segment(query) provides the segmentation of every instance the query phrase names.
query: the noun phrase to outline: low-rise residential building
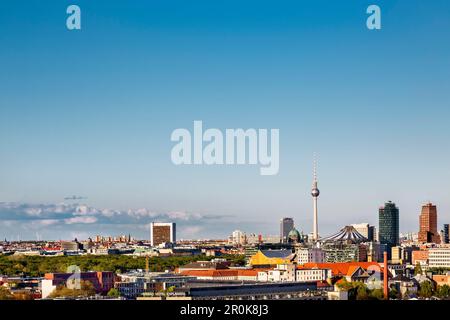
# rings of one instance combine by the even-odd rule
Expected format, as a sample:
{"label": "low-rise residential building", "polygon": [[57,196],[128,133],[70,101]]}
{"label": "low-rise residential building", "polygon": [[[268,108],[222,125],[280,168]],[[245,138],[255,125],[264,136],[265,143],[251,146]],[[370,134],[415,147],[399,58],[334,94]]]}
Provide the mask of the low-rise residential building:
{"label": "low-rise residential building", "polygon": [[316,268],[310,269],[299,267],[294,264],[285,264],[279,265],[273,269],[258,271],[258,276],[257,280],[260,282],[312,282],[316,283],[318,282],[325,281],[331,277],[331,271],[328,269],[320,269]]}
{"label": "low-rise residential building", "polygon": [[433,280],[429,277],[427,275],[421,274],[417,274],[419,275],[416,275],[412,278],[414,279],[419,283],[419,287],[422,283],[426,282],[433,283]]}
{"label": "low-rise residential building", "polygon": [[134,299],[144,294],[144,293],[156,295],[170,288],[181,288],[185,286],[188,281],[196,280],[196,277],[190,277],[188,276],[170,273],[154,273],[130,272],[130,273],[118,275],[119,280],[115,282],[114,286],[119,292],[122,297],[129,299]]}
{"label": "low-rise residential building", "polygon": [[40,283],[43,278],[35,277],[28,277],[12,276],[14,277],[6,276],[0,276],[0,286],[1,286],[9,290],[12,295],[19,299],[28,298],[37,299],[41,298],[41,292]]}
{"label": "low-rise residential building", "polygon": [[449,272],[445,275],[433,275],[432,278],[434,282],[435,282],[438,287],[441,286],[446,285],[450,286],[450,272]]}
{"label": "low-rise residential building", "polygon": [[[345,263],[308,263],[299,267],[309,269],[327,269],[331,271],[326,277],[333,278],[344,278],[348,281],[358,281],[366,283],[372,280],[381,280],[383,275],[383,264],[375,262],[349,262]],[[391,275],[390,270],[387,274]]]}
{"label": "low-rise residential building", "polygon": [[317,268],[309,269],[305,269],[301,268],[296,270],[296,281],[301,282],[312,282],[325,281],[330,278],[331,278],[331,270],[329,269],[315,269]]}
{"label": "low-rise residential building", "polygon": [[412,295],[416,295],[419,287],[419,283],[416,279],[412,278],[402,275],[397,275],[389,280],[389,287],[395,287],[396,291],[400,293],[401,297],[411,296]]}
{"label": "low-rise residential building", "polygon": [[292,264],[282,264],[273,269],[264,271],[267,275],[268,276],[265,275],[261,272],[258,273],[259,279],[258,277],[258,281],[267,282],[292,282],[296,281],[296,265]]}

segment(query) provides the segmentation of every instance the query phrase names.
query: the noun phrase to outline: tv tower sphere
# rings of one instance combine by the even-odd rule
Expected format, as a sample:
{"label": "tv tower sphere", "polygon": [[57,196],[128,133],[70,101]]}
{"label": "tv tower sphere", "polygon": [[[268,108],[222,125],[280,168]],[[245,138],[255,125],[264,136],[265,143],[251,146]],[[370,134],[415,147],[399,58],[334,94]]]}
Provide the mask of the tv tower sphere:
{"label": "tv tower sphere", "polygon": [[320,193],[319,189],[316,187],[314,187],[311,192],[311,195],[314,197],[318,197]]}

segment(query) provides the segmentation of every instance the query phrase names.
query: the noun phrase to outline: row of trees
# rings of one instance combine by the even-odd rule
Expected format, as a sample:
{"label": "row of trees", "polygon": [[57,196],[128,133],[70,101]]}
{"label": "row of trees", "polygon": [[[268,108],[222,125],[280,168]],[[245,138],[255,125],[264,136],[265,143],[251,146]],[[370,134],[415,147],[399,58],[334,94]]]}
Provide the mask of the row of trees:
{"label": "row of trees", "polygon": [[[349,282],[344,278],[338,285],[339,288],[348,292],[348,296],[349,300],[380,300],[384,299],[383,289],[380,288],[376,289],[369,289],[364,283],[360,282]],[[446,299],[450,298],[450,286],[444,285],[435,288],[431,281],[425,281],[420,284],[417,294],[419,297],[426,298],[437,297],[442,299]],[[401,293],[394,287],[389,288],[389,299],[402,299]]]}
{"label": "row of trees", "polygon": [[[68,266],[77,265],[83,271],[112,271],[117,273],[124,272],[135,269],[145,269],[145,257],[140,257],[120,255],[94,255],[72,256],[53,256],[49,257],[39,256],[20,256],[0,256],[0,274],[12,276],[25,275],[35,277],[42,276],[46,273],[57,272],[66,272]],[[151,257],[149,260],[150,271],[159,271],[172,270],[188,263],[200,260],[210,260],[215,257],[197,256],[188,256],[184,257],[174,256],[169,257]],[[245,256],[223,256],[236,264],[241,265],[245,263]]]}
{"label": "row of trees", "polygon": [[449,285],[445,285],[439,286],[436,288],[430,281],[426,281],[421,284],[418,292],[418,296],[425,298],[437,297],[442,299],[446,299],[450,298],[450,287]]}
{"label": "row of trees", "polygon": [[348,300],[380,300],[384,299],[383,289],[369,289],[364,283],[360,282],[350,282],[343,278],[337,285],[340,289],[348,292]]}

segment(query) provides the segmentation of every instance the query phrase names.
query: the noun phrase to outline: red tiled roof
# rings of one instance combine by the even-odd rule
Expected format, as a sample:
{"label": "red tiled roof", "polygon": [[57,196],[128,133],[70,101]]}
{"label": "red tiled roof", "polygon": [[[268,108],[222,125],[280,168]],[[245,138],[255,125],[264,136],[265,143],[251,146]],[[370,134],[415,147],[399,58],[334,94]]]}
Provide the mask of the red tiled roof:
{"label": "red tiled roof", "polygon": [[256,277],[257,276],[259,271],[257,270],[256,270],[250,269],[252,270],[238,270],[238,275],[241,276],[252,276]]}
{"label": "red tiled roof", "polygon": [[356,265],[352,265],[348,268],[347,273],[346,275],[349,276],[353,275],[360,267],[361,269],[361,267]]}
{"label": "red tiled roof", "polygon": [[369,267],[380,267],[380,273],[383,269],[383,265],[376,262],[347,262],[345,263],[307,263],[300,266],[297,268],[304,269],[311,269],[315,268],[320,269],[330,269],[333,276],[337,276],[342,275],[340,276],[350,275],[355,272],[358,267],[360,267],[366,271]]}
{"label": "red tiled roof", "polygon": [[237,276],[237,271],[233,270],[214,270],[210,269],[208,270],[187,270],[181,271],[181,274],[190,276],[205,277],[224,277]]}
{"label": "red tiled roof", "polygon": [[262,270],[262,269],[225,269],[217,270],[211,269],[206,270],[184,270],[180,272],[180,274],[189,276],[204,277],[235,277],[239,276],[256,277],[260,271],[266,271],[267,269]]}

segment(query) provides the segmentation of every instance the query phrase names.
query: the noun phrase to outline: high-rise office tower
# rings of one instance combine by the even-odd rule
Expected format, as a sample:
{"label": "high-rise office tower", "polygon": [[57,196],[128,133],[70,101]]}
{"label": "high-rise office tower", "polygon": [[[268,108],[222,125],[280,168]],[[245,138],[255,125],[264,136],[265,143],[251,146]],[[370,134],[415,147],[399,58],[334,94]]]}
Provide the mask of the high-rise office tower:
{"label": "high-rise office tower", "polygon": [[419,219],[420,229],[418,235],[418,241],[424,243],[440,243],[440,237],[437,228],[437,210],[436,206],[431,203],[427,203],[426,205],[423,205]]}
{"label": "high-rise office tower", "polygon": [[443,236],[443,242],[447,244],[449,243],[449,224],[444,224],[443,234],[444,238]]}
{"label": "high-rise office tower", "polygon": [[151,246],[157,246],[164,243],[176,243],[176,223],[164,223],[152,222],[150,225],[150,236]]}
{"label": "high-rise office tower", "polygon": [[286,243],[288,239],[289,232],[294,229],[294,222],[293,218],[282,218],[280,221],[280,240],[282,243]]}
{"label": "high-rise office tower", "polygon": [[311,194],[313,198],[313,241],[317,241],[319,237],[318,224],[318,197],[320,193],[320,192],[318,188],[317,176],[316,165],[316,161],[314,160],[313,181],[312,189]]}
{"label": "high-rise office tower", "polygon": [[377,241],[376,232],[376,227],[374,226],[370,226],[369,224],[368,236],[368,240],[371,241]]}
{"label": "high-rise office tower", "polygon": [[399,245],[399,210],[393,202],[389,201],[384,206],[379,208],[379,225],[378,232],[379,242],[386,246],[387,251],[390,256],[392,246],[393,247]]}

